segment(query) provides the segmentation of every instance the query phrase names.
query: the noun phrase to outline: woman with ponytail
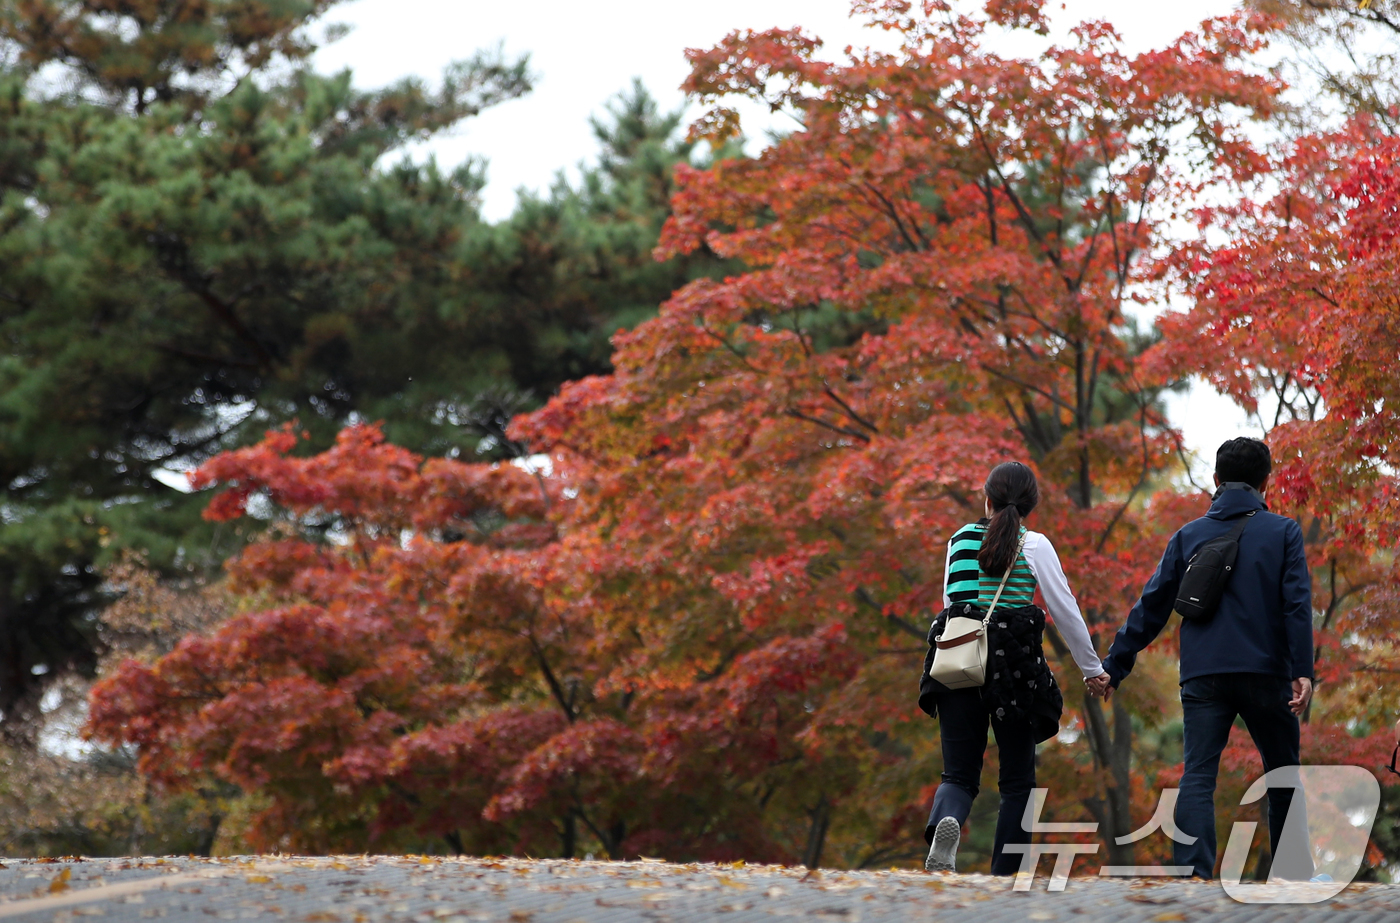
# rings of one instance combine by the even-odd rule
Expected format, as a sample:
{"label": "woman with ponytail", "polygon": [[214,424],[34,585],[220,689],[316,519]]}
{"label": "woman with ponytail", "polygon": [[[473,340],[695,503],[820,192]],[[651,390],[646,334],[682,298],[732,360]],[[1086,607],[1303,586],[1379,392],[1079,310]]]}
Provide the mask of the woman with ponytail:
{"label": "woman with ponytail", "polygon": [[[994,468],[984,484],[986,518],[957,530],[950,541],[945,569],[944,609],[930,628],[930,650],[924,664],[919,703],[925,712],[939,718],[944,769],[924,834],[930,848],[926,864],[928,870],[954,871],[957,848],[979,786],[989,723],[998,745],[1000,804],[991,864],[992,874],[1015,874],[1024,855],[1004,850],[1007,845],[1031,842],[1021,822],[1035,781],[1035,745],[1058,732],[1063,698],[1041,650],[1046,614],[1033,603],[1038,587],[1054,622],[1086,680],[1104,672],[1053,545],[1043,534],[1025,529],[1023,522],[1039,504],[1038,483],[1029,466],[1009,461]],[[985,683],[979,687],[951,689],[929,676],[937,640],[950,616],[983,619],[995,598],[997,603],[987,624],[987,661]]]}

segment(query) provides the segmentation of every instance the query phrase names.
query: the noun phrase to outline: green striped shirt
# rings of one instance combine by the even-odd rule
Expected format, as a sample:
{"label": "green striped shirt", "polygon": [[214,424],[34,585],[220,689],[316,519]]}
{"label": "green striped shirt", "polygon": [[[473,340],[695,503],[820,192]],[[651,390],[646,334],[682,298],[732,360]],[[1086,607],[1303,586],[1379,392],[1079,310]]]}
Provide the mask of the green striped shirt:
{"label": "green striped shirt", "polygon": [[[952,603],[973,603],[983,609],[989,608],[1001,582],[1001,576],[992,576],[982,572],[976,559],[987,527],[979,522],[964,526],[955,533],[950,543],[950,552],[948,561],[947,596]],[[1015,561],[997,606],[1009,608],[1032,605],[1036,588],[1036,578],[1024,555],[1020,553]]]}

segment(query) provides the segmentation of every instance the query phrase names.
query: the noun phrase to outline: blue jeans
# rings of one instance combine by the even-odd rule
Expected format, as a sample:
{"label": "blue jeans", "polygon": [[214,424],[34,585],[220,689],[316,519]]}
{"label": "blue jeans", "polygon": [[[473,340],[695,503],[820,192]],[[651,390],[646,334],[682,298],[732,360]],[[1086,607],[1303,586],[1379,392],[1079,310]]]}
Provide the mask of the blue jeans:
{"label": "blue jeans", "polygon": [[[1198,839],[1191,845],[1173,842],[1174,864],[1192,866],[1194,877],[1212,879],[1217,851],[1214,797],[1221,754],[1228,741],[1230,730],[1237,716],[1241,717],[1259,752],[1266,772],[1278,767],[1300,765],[1300,724],[1287,705],[1293,693],[1289,677],[1243,673],[1206,675],[1188,679],[1181,684],[1184,725],[1184,768],[1174,819],[1179,830]],[[1293,788],[1271,788],[1268,792],[1268,817],[1272,855],[1279,856],[1279,838],[1293,798]],[[1306,869],[1289,869],[1289,877],[1306,879],[1313,873],[1309,859]]]}
{"label": "blue jeans", "polygon": [[944,817],[954,817],[960,826],[965,824],[979,789],[989,721],[999,749],[999,783],[1000,804],[991,867],[991,874],[1010,875],[1017,872],[1024,857],[1020,854],[1002,855],[1006,843],[1031,843],[1031,834],[1023,829],[1022,820],[1031,790],[1035,787],[1035,743],[1031,724],[1027,721],[1004,721],[992,719],[984,705],[980,688],[939,691],[937,705],[944,767],[925,831],[925,841],[931,844],[937,822]]}

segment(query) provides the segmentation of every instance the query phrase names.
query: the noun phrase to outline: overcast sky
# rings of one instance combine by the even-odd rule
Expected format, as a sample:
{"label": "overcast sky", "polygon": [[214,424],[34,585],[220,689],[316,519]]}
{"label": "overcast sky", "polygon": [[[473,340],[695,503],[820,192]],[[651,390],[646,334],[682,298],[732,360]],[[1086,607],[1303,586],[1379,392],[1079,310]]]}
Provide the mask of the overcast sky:
{"label": "overcast sky", "polygon": [[[483,211],[496,220],[510,213],[518,188],[545,189],[559,170],[570,170],[597,152],[587,119],[637,76],[667,108],[685,103],[678,89],[687,72],[684,49],[712,46],[733,29],[801,26],[825,41],[824,55],[836,58],[847,45],[886,47],[890,38],[850,18],[848,0],[702,0],[693,4],[659,0],[353,0],[335,8],[328,20],[351,26],[349,35],[319,51],[316,64],[322,72],[351,67],[358,85],[369,89],[413,73],[434,82],[448,62],[500,42],[509,54],[529,53],[538,81],[531,95],[495,107],[412,153],[417,158],[430,152],[446,165],[454,165],[469,155],[485,156],[489,164]],[[1131,52],[1159,47],[1207,17],[1230,11],[1232,2],[1181,0],[1168,4],[1128,4],[1094,0],[1068,0],[1053,18],[1057,34],[1084,19],[1108,19],[1118,28]],[[1230,402],[1201,387],[1173,402],[1172,412],[1193,448],[1206,450],[1209,462],[1221,440],[1245,431],[1258,434]],[[762,137],[763,118],[753,111],[745,113],[745,131],[751,137]],[[1030,45],[1005,49],[1024,55]]]}

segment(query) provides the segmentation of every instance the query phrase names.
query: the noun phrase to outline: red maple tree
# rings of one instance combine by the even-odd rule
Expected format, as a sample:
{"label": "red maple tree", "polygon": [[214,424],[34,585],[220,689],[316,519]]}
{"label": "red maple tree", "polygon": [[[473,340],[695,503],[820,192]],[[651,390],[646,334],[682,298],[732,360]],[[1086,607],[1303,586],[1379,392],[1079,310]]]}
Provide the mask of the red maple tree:
{"label": "red maple tree", "polygon": [[1162,317],[1164,340],[1149,361],[1173,373],[1197,374],[1259,416],[1277,460],[1271,496],[1275,506],[1302,522],[1316,579],[1318,697],[1305,730],[1305,755],[1313,762],[1359,763],[1376,771],[1394,743],[1388,729],[1400,707],[1395,677],[1400,658],[1394,639],[1400,629],[1400,571],[1393,551],[1400,543],[1400,392],[1396,350],[1400,323],[1400,140],[1385,136],[1371,119],[1359,118],[1338,131],[1304,136],[1289,145],[1269,172],[1270,180],[1235,201],[1199,212],[1201,241],[1176,253],[1169,268],[1192,294],[1192,309]]}

